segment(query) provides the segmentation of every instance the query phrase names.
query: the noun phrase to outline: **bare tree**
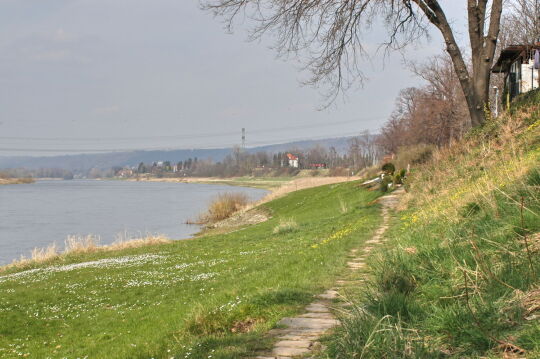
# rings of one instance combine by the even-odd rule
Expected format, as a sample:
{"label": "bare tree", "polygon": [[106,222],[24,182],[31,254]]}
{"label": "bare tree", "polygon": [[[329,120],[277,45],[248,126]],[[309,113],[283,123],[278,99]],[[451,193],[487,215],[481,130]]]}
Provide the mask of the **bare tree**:
{"label": "bare tree", "polygon": [[402,90],[397,98],[395,108],[390,118],[382,128],[379,138],[379,142],[386,152],[395,154],[399,147],[418,144],[433,144],[439,146],[443,146],[455,139],[460,138],[467,128],[471,128],[467,114],[467,105],[450,59],[446,56],[435,56],[424,64],[411,64],[412,71],[418,76],[425,80],[426,85],[422,87],[415,87]]}
{"label": "bare tree", "polygon": [[513,44],[531,44],[540,41],[540,0],[515,0],[509,4],[507,13],[503,17],[501,25],[502,32],[501,37],[501,46],[507,46]]}
{"label": "bare tree", "polygon": [[382,18],[387,26],[388,32],[387,49],[400,49],[426,35],[430,24],[436,27],[442,35],[467,102],[469,112],[473,126],[481,125],[485,120],[484,108],[489,102],[490,71],[492,66],[499,33],[503,4],[503,0],[467,0],[468,24],[472,69],[469,69],[445,13],[438,0],[237,0],[202,0],[204,9],[213,11],[216,15],[224,16],[230,30],[235,18],[240,15],[244,15],[258,22],[251,34],[252,38],[257,38],[269,31],[274,31],[277,36],[277,48],[280,54],[294,53],[302,50],[306,51],[308,59],[306,66],[312,73],[309,83],[329,83],[335,94],[346,88],[356,80],[362,80],[363,76],[358,66],[358,58],[366,55],[361,36],[365,30],[371,27],[376,17]]}

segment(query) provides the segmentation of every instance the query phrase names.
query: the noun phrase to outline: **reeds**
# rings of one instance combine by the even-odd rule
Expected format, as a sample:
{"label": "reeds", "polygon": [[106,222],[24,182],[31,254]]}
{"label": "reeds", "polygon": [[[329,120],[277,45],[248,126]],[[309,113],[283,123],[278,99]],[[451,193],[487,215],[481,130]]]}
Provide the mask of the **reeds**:
{"label": "reeds", "polygon": [[28,258],[24,256],[5,266],[0,266],[0,272],[4,271],[11,268],[16,268],[23,267],[34,264],[38,264],[48,262],[72,254],[92,253],[97,252],[114,251],[132,248],[136,248],[151,245],[170,243],[172,241],[163,235],[153,235],[149,234],[139,238],[131,238],[124,233],[118,235],[116,241],[109,245],[100,246],[100,237],[94,235],[80,236],[68,236],[65,242],[65,246],[63,251],[54,243],[44,248],[34,248],[31,252],[31,256]]}
{"label": "reeds", "polygon": [[218,222],[226,219],[230,217],[235,213],[244,208],[249,204],[249,198],[245,193],[237,192],[225,192],[217,195],[210,203],[206,212],[200,215],[196,223],[199,224],[209,224]]}

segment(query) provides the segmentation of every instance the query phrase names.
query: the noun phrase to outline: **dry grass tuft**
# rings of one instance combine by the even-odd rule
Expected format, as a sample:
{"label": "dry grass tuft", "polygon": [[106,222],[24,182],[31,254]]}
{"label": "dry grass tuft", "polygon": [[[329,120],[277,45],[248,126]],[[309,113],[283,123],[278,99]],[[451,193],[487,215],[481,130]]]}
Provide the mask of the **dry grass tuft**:
{"label": "dry grass tuft", "polygon": [[[31,253],[31,258],[28,260],[36,263],[42,263],[47,261],[58,256],[58,249],[55,243],[54,243],[45,248],[34,248]],[[23,262],[27,260],[23,257],[19,260]]]}
{"label": "dry grass tuft", "polygon": [[101,252],[114,251],[130,248],[136,248],[151,245],[170,243],[171,240],[161,235],[147,235],[141,238],[130,238],[126,236],[119,236],[115,242],[109,245],[99,246],[99,237],[91,235],[87,236],[68,236],[65,242],[65,247],[64,251],[60,251],[56,244],[54,243],[46,248],[36,248],[32,250],[30,258],[22,256],[19,260],[14,260],[11,264],[4,266],[0,266],[0,272],[13,268],[19,268],[28,266],[34,264],[39,264],[51,261],[65,256],[71,254],[75,254]]}
{"label": "dry grass tuft", "polygon": [[170,243],[171,241],[170,239],[162,235],[146,235],[145,237],[139,238],[134,239],[126,236],[121,236],[119,235],[114,243],[105,247],[109,250],[119,250],[131,248],[136,248],[146,246],[162,244]]}
{"label": "dry grass tuft", "polygon": [[347,203],[341,198],[339,198],[339,203],[340,213],[345,214],[347,213],[349,209]]}
{"label": "dry grass tuft", "polygon": [[94,252],[99,246],[100,238],[92,235],[85,236],[68,236],[65,242],[65,248],[64,253],[81,253]]}
{"label": "dry grass tuft", "polygon": [[279,224],[273,229],[273,234],[280,234],[293,232],[297,230],[298,226],[297,222],[292,218],[288,218],[290,219],[281,219]]}
{"label": "dry grass tuft", "polygon": [[230,217],[239,210],[246,208],[249,203],[249,199],[246,194],[238,192],[232,193],[233,192],[228,192],[217,195],[210,204],[206,212],[200,215],[196,223],[201,224],[212,224],[226,219]]}

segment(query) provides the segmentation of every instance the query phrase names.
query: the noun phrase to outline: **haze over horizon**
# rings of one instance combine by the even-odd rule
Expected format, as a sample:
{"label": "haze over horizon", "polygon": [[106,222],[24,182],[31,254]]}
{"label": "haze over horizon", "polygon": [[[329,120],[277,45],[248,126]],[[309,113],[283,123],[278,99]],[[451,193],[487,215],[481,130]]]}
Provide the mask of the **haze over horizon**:
{"label": "haze over horizon", "polygon": [[[363,64],[368,80],[363,88],[357,87],[347,92],[345,100],[341,96],[329,109],[318,111],[324,101],[319,90],[299,85],[306,75],[299,71],[301,63],[294,59],[276,59],[271,37],[265,37],[261,43],[246,41],[248,25],[238,24],[233,35],[225,33],[221,21],[200,10],[196,1],[97,0],[93,1],[77,0],[26,1],[6,0],[0,6],[0,155],[41,155],[119,150],[229,147],[239,143],[241,127],[247,129],[249,146],[306,139],[348,136],[365,130],[376,131],[389,116],[399,89],[420,84],[406,69],[399,54],[393,54],[383,62],[382,54]],[[419,61],[426,56],[442,52],[440,36],[433,31],[433,39],[408,52],[409,57]],[[366,43],[374,50],[384,39],[385,33],[379,26],[366,36]],[[463,6],[445,0],[451,18],[455,18]]]}

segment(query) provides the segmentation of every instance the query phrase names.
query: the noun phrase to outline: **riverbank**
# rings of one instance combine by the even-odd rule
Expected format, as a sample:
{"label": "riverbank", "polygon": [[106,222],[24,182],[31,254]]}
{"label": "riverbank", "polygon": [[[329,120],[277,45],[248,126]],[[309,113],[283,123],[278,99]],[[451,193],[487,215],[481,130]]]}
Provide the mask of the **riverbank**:
{"label": "riverbank", "polygon": [[378,205],[372,202],[381,194],[360,189],[357,182],[337,183],[295,191],[269,201],[257,208],[272,215],[267,221],[249,226],[242,226],[227,234],[206,235],[192,240],[118,251],[67,255],[42,264],[29,265],[23,269],[11,269],[0,276],[0,312],[7,318],[0,323],[0,356],[7,358],[30,357],[100,357],[115,358],[142,357],[237,358],[271,345],[265,335],[282,317],[296,313],[311,300],[312,296],[330,286],[346,265],[346,253],[368,239],[380,221]]}
{"label": "riverbank", "polygon": [[263,203],[294,191],[330,184],[354,181],[360,180],[360,177],[350,176],[339,176],[331,177],[322,176],[318,177],[304,176],[298,176],[296,177],[242,177],[224,178],[202,177],[166,178],[146,177],[132,178],[124,179],[128,181],[164,182],[169,183],[190,183],[213,184],[255,188],[269,190],[270,193],[256,204]]}
{"label": "riverbank", "polygon": [[30,178],[0,178],[0,185],[22,184],[28,184],[33,183],[36,181],[34,179]]}
{"label": "riverbank", "polygon": [[204,177],[192,177],[170,178],[161,178],[146,176],[142,176],[140,177],[124,179],[128,181],[165,182],[170,183],[189,183],[212,184],[216,184],[264,189],[269,190],[275,189],[293,180],[295,177],[240,177],[226,178]]}

